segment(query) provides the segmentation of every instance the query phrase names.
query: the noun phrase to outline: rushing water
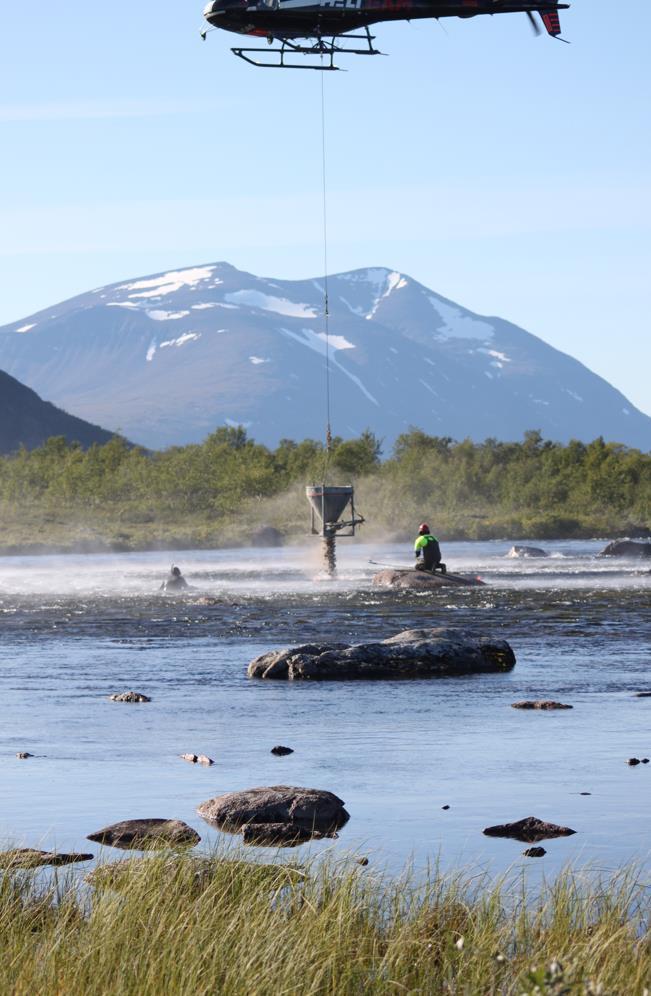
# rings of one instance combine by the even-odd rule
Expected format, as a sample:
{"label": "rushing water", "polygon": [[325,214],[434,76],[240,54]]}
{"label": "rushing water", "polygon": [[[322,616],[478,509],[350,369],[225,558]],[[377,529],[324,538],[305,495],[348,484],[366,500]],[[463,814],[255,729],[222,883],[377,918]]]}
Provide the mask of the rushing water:
{"label": "rushing water", "polygon": [[[507,543],[445,544],[444,555],[450,568],[479,574],[489,583],[483,588],[447,588],[424,594],[373,589],[370,558],[391,564],[409,561],[404,548],[348,545],[339,543],[339,580],[318,579],[315,547],[265,551],[190,552],[174,556],[195,589],[178,598],[157,591],[168,568],[167,555],[20,557],[0,559],[0,773],[3,789],[0,836],[12,844],[98,851],[84,836],[122,818],[161,816],[185,819],[209,842],[220,836],[194,813],[198,803],[227,791],[276,783],[331,789],[343,798],[352,818],[336,842],[310,844],[307,849],[370,853],[374,862],[398,870],[408,859],[501,870],[521,861],[549,874],[569,861],[606,869],[648,857],[651,808],[651,764],[627,767],[626,758],[651,756],[651,698],[636,698],[634,692],[651,688],[651,575],[642,563],[595,559],[601,542],[546,543],[547,560],[506,560]],[[293,683],[248,681],[245,667],[253,657],[269,649],[312,640],[367,640],[423,625],[453,625],[509,639],[518,661],[511,674],[396,682]],[[534,863],[519,856],[526,845],[482,836],[483,827],[530,815],[573,827],[577,835],[546,842],[547,858]],[[543,713],[513,710],[510,704],[524,698],[556,698],[575,706],[571,711]],[[108,695],[132,688],[152,696],[151,705],[110,703]],[[210,769],[180,761],[183,752],[206,753],[217,761]],[[294,755],[276,759],[269,751],[277,743],[295,748]],[[22,749],[37,756],[25,762],[14,757]],[[208,594],[215,604],[198,604]]]}

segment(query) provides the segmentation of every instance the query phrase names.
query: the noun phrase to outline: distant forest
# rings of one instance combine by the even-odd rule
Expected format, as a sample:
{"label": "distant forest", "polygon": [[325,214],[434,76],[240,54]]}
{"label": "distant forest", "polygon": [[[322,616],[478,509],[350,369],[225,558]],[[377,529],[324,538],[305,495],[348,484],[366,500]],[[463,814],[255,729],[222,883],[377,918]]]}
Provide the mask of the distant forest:
{"label": "distant forest", "polygon": [[544,440],[538,431],[527,432],[521,442],[458,442],[414,429],[400,436],[383,460],[382,443],[370,430],[353,440],[334,439],[329,456],[320,442],[283,440],[274,450],[258,444],[241,428],[219,428],[202,443],[151,453],[130,446],[120,438],[85,450],[56,436],[32,451],[23,450],[0,459],[0,504],[3,516],[2,549],[85,545],[122,549],[198,546],[212,547],[245,541],[261,525],[272,525],[290,540],[306,533],[306,504],[302,485],[313,482],[355,483],[357,505],[368,520],[368,539],[412,534],[421,519],[426,519],[442,539],[579,537],[593,535],[648,535],[651,527],[651,455],[600,438],[588,444],[572,441],[565,445]]}

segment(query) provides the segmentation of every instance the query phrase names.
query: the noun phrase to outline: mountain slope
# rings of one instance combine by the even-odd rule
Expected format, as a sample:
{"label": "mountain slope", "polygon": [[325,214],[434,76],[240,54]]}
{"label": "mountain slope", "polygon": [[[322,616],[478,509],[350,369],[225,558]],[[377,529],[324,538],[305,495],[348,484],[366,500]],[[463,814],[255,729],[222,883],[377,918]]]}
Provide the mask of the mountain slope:
{"label": "mountain slope", "polygon": [[70,415],[48,402],[43,401],[35,392],[4,372],[0,371],[0,453],[11,453],[23,446],[28,449],[39,447],[49,436],[63,436],[70,442],[78,442],[85,448],[95,443],[101,444],[109,441],[111,433],[80,419]]}
{"label": "mountain slope", "polygon": [[[79,416],[119,430],[150,448],[201,440],[219,424],[244,424],[258,441],[274,444],[282,437],[323,437],[325,417],[325,344],[322,280],[284,281],[257,277],[220,262],[102,287],[0,330],[0,366]],[[651,418],[641,413],[618,391],[575,360],[505,320],[478,316],[406,276],[380,267],[334,275],[329,281],[333,432],[349,437],[369,426],[388,443],[413,424],[430,433],[455,437],[518,439],[526,429],[539,428],[547,438],[588,440],[599,436],[651,450]]]}

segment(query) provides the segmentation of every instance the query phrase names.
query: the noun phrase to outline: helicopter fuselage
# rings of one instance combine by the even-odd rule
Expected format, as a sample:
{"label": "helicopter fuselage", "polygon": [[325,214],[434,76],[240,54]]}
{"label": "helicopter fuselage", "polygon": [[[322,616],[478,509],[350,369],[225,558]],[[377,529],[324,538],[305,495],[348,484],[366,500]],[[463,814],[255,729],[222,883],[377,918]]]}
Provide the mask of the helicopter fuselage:
{"label": "helicopter fuselage", "polygon": [[[204,17],[211,26],[246,35],[280,39],[336,36],[383,21],[412,20],[428,18],[459,17],[464,18],[505,13],[537,13],[541,15],[556,15],[559,10],[567,8],[569,4],[550,2],[519,2],[512,0],[311,0],[215,0],[211,0],[204,9]],[[557,34],[546,25],[550,34]]]}

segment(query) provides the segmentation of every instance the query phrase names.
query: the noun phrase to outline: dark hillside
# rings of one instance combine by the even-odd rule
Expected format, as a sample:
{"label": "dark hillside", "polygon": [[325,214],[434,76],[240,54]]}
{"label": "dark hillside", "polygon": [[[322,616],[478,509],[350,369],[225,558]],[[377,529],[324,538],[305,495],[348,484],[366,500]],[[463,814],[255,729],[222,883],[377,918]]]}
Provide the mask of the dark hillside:
{"label": "dark hillside", "polygon": [[68,443],[77,442],[85,449],[95,443],[104,444],[112,438],[113,434],[79,418],[70,415],[48,402],[42,400],[35,392],[4,372],[0,371],[0,453],[6,454],[16,451],[22,446],[28,449],[39,447],[51,436],[63,436]]}

